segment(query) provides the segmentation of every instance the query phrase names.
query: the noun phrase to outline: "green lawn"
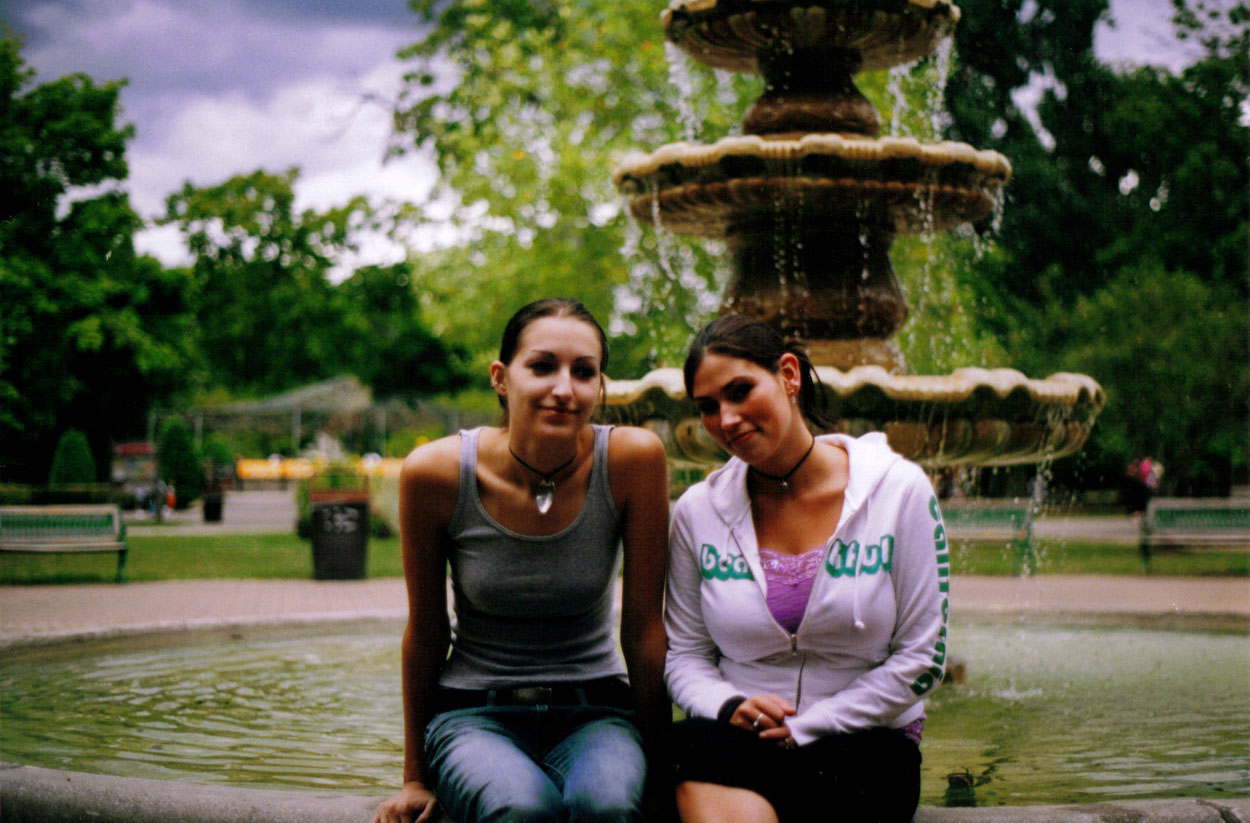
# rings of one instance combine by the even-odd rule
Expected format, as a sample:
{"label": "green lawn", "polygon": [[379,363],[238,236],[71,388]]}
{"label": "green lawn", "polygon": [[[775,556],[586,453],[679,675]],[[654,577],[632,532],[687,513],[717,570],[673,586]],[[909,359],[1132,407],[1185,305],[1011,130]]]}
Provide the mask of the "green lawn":
{"label": "green lawn", "polygon": [[[1137,546],[1051,539],[1034,541],[1038,574],[1096,574],[1141,575],[1145,573]],[[1198,576],[1250,576],[1250,552],[1206,548],[1190,551],[1155,551],[1151,557],[1150,573],[1155,575]],[[953,543],[951,553],[952,574],[1009,575],[1013,573],[1016,552],[1009,545],[990,543]]]}
{"label": "green lawn", "polygon": [[[128,577],[133,581],[218,578],[287,578],[308,579],[312,577],[311,543],[291,533],[217,535],[148,535],[132,533],[129,537]],[[91,582],[112,581],[116,568],[116,554],[60,555],[30,555],[0,554],[0,584]],[[369,577],[402,576],[398,538],[369,538],[367,573]]]}
{"label": "green lawn", "polygon": [[[207,536],[148,535],[131,532],[128,568],[131,581],[208,578],[312,578],[311,544],[291,533]],[[0,553],[0,584],[111,582],[115,571],[115,555],[18,555]],[[1069,541],[1037,540],[1038,574],[1144,574],[1136,546]],[[1150,571],[1157,575],[1207,576],[1250,576],[1250,552],[1206,549],[1155,553]],[[984,543],[952,545],[952,574],[1011,575],[1013,568],[1014,550],[1003,544]],[[367,575],[372,578],[402,576],[398,538],[369,538]]]}

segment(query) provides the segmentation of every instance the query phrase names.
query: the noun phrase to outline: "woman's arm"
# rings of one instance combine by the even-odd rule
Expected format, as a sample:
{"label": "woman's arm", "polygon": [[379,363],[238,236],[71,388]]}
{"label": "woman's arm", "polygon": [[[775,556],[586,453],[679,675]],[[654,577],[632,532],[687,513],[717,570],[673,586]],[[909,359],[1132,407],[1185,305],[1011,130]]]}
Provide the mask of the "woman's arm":
{"label": "woman's arm", "polygon": [[609,445],[609,476],[622,521],[623,563],[623,599],[621,621],[621,643],[635,700],[637,717],[649,761],[653,763],[667,763],[668,733],[671,722],[671,706],[663,680],[666,641],[662,613],[668,542],[668,480],[666,456],[661,442],[654,434],[642,428],[622,427],[613,430]]}
{"label": "woman's arm", "polygon": [[408,619],[402,642],[402,686],[405,741],[403,788],[378,808],[373,823],[408,823],[430,819],[435,805],[424,755],[424,730],[432,714],[431,700],[448,651],[450,635],[446,595],[446,531],[454,509],[458,483],[459,437],[449,437],[424,446],[410,454],[401,469],[399,500],[402,556],[409,603]]}
{"label": "woman's arm", "polygon": [[863,674],[838,693],[818,702],[788,723],[796,742],[804,745],[822,734],[841,733],[886,724],[910,707],[941,681],[945,661],[948,606],[947,591],[949,563],[945,532],[932,488],[920,469],[911,464],[912,477],[901,498],[896,517],[892,578],[898,612],[890,645],[890,655],[879,665]]}

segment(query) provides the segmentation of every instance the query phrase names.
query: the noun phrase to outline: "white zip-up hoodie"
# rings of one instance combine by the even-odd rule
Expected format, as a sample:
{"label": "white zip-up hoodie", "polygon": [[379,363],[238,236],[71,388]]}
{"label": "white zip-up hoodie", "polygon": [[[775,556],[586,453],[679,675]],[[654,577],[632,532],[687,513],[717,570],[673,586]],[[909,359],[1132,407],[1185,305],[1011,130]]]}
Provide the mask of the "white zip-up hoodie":
{"label": "white zip-up hoodie", "polygon": [[665,675],[670,694],[687,715],[715,718],[727,699],[759,693],[775,694],[793,701],[798,713],[786,721],[796,743],[803,745],[823,735],[883,726],[899,728],[923,715],[922,697],[941,681],[945,663],[949,556],[944,526],[932,487],[921,469],[890,450],[882,433],[861,436],[825,435],[818,439],[844,447],[849,456],[849,476],[839,523],[827,541],[802,621],[793,636],[770,613],[746,487],[748,465],[736,457],[684,493],[677,503],[672,518],[665,622],[669,640]]}

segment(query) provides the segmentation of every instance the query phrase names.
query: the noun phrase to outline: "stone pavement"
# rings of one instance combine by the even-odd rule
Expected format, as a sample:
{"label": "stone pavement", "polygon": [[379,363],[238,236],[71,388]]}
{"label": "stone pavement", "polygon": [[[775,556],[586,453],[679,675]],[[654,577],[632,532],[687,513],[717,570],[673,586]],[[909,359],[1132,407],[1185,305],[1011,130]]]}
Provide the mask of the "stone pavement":
{"label": "stone pavement", "polygon": [[[402,619],[406,612],[406,592],[401,578],[357,581],[269,580],[201,580],[72,585],[0,587],[0,649],[82,637],[116,636],[195,629],[293,624],[356,619]],[[1061,619],[1174,626],[1206,626],[1250,631],[1250,579],[1079,575],[1048,575],[1027,578],[955,576],[951,589],[952,617],[1019,619]]]}

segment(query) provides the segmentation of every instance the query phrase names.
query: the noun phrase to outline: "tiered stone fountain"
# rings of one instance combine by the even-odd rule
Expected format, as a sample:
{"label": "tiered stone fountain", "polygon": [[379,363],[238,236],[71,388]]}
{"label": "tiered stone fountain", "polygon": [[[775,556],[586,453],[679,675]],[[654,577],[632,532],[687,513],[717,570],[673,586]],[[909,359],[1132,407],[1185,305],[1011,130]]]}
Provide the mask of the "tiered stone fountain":
{"label": "tiered stone fountain", "polygon": [[[1082,445],[1106,397],[1089,376],[1059,373],[1038,381],[1011,369],[961,368],[946,376],[908,375],[894,337],[909,313],[887,251],[897,234],[939,231],[988,216],[1001,196],[1012,169],[1003,155],[948,141],[928,146],[910,138],[879,137],[880,116],[853,83],[855,72],[904,64],[929,54],[954,29],[960,10],[944,0],[674,0],[661,16],[666,38],[693,58],[715,68],[763,74],[766,90],[745,114],[742,133],[708,145],[681,142],[623,159],[613,176],[635,219],[678,234],[723,238],[735,257],[733,275],[725,289],[720,312],[752,315],[806,342],[844,432],[884,431],[894,449],[925,466],[1027,464],[1070,454]],[[661,434],[674,458],[706,463],[726,458],[702,430],[677,369],[658,369],[640,379],[609,383],[606,419],[645,425]]]}

